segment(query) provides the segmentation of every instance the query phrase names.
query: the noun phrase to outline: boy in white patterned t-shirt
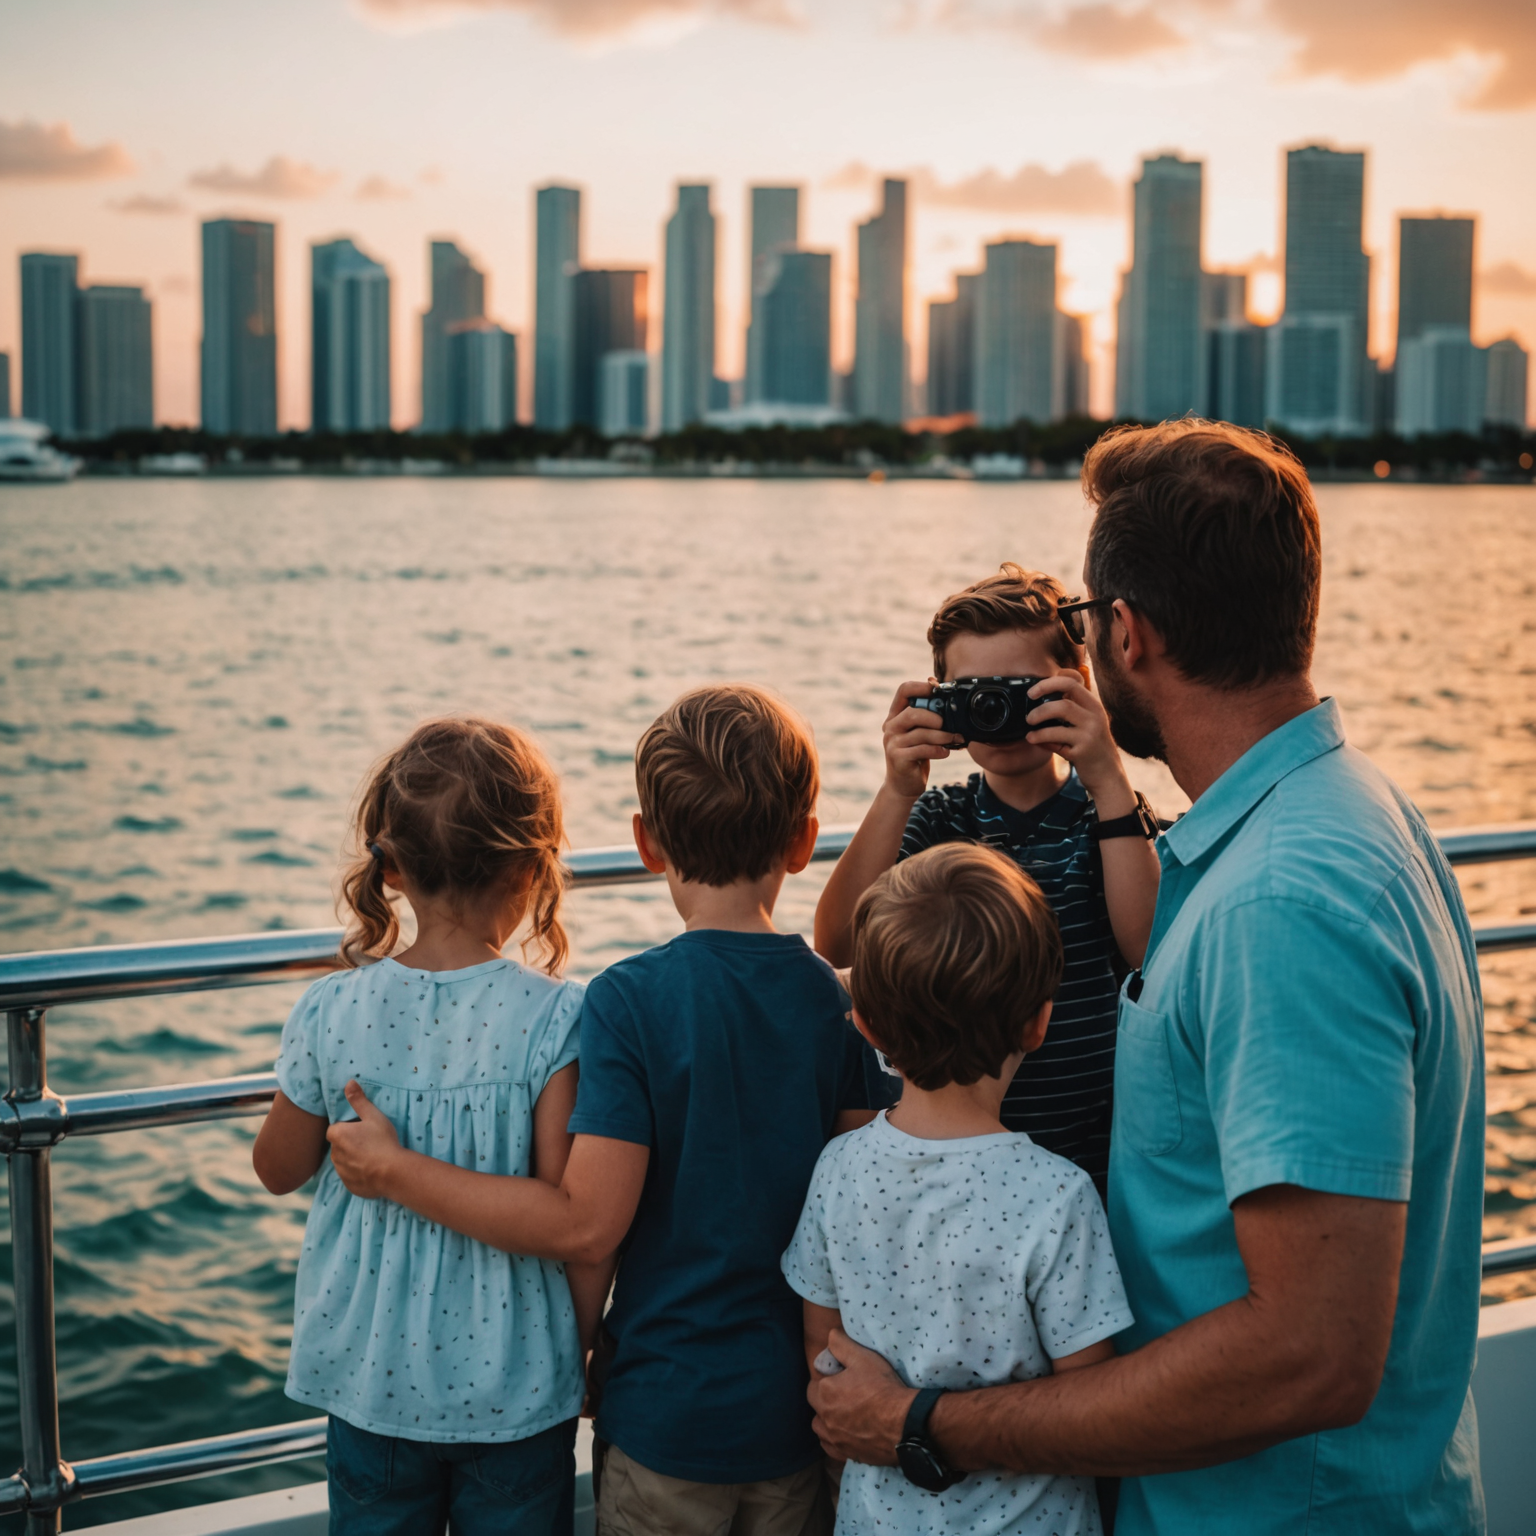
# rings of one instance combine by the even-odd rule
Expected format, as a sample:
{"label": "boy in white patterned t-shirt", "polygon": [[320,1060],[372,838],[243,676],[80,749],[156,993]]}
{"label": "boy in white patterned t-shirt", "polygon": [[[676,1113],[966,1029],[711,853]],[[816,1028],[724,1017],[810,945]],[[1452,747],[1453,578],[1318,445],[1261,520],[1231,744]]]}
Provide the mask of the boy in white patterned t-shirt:
{"label": "boy in white patterned t-shirt", "polygon": [[836,1536],[1025,1536],[1098,1536],[1102,1529],[1092,1478],[949,1472],[924,1430],[941,1392],[1000,1384],[1093,1365],[1112,1356],[1111,1337],[1132,1323],[1098,1196],[1086,1172],[1000,1124],[1001,1098],[1023,1059],[1044,1037],[1063,958],[1054,914],[1039,888],[1014,863],[985,847],[951,843],[927,850],[887,872],[864,894],[855,913],[851,986],[856,1024],[905,1080],[902,1102],[869,1125],[832,1141],[821,1155],[794,1239],[783,1258],[784,1274],[804,1302],[806,1350],[814,1369],[841,1368],[825,1349],[833,1327],[885,1357],[907,1384],[920,1389],[905,1426],[899,1469],[848,1463],[842,1477]]}

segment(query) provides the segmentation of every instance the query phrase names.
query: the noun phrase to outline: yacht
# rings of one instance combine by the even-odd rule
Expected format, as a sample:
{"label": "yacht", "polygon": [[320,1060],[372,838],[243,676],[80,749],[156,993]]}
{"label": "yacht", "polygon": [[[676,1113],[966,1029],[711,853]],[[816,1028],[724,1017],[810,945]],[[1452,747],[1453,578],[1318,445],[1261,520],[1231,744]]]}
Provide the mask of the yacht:
{"label": "yacht", "polygon": [[81,460],[58,450],[46,443],[51,431],[45,424],[20,418],[0,418],[0,480],[34,483],[63,483],[73,479],[81,467]]}

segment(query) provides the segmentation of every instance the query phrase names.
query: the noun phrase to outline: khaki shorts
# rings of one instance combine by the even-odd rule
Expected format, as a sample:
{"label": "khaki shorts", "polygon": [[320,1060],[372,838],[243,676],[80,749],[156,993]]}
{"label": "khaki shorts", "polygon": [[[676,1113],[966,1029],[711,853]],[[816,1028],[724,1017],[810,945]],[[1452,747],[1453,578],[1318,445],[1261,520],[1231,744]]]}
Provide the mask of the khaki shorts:
{"label": "khaki shorts", "polygon": [[596,1514],[598,1536],[830,1536],[835,1520],[822,1461],[798,1473],[776,1479],[740,1484],[709,1484],[665,1476],[636,1463],[615,1446],[609,1446],[603,1463]]}

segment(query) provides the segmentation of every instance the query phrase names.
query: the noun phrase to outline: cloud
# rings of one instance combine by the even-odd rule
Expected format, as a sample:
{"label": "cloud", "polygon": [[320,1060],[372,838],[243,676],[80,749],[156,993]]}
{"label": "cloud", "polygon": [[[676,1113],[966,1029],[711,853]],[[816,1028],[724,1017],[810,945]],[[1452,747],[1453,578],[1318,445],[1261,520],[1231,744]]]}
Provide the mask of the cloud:
{"label": "cloud", "polygon": [[108,205],[115,211],[126,214],[161,216],[177,215],[186,211],[185,204],[176,196],[159,196],[151,194],[136,194]]}
{"label": "cloud", "polygon": [[362,201],[390,201],[408,199],[413,195],[410,189],[392,182],[380,175],[375,174],[369,176],[359,184],[354,194],[355,199]]}
{"label": "cloud", "polygon": [[800,27],[805,23],[793,0],[354,0],[365,17],[389,28],[407,29],[450,24],[470,16],[500,11],[524,14],[554,32],[576,39],[593,40],[650,32],[673,33],[721,18],[777,27]]}
{"label": "cloud", "polygon": [[1536,273],[1528,272],[1512,261],[1504,261],[1484,270],[1480,275],[1480,288],[1483,293],[1503,296],[1526,297],[1536,296]]}
{"label": "cloud", "polygon": [[1069,10],[1055,20],[1044,23],[1035,28],[1033,34],[1041,45],[1052,50],[1089,59],[1116,61],[1139,57],[1184,46],[1188,40],[1155,14],[1151,6],[1127,11],[1110,4],[1093,4]]}
{"label": "cloud", "polygon": [[248,195],[278,199],[307,199],[317,197],[335,185],[339,178],[338,173],[322,171],[309,164],[278,155],[273,157],[259,170],[253,173],[240,172],[226,162],[212,169],[195,172],[189,179],[189,185],[200,190]]}
{"label": "cloud", "polygon": [[1420,63],[1454,60],[1470,54],[1489,62],[1488,73],[1465,105],[1484,110],[1512,110],[1536,106],[1536,6],[1529,0],[1269,0],[1268,13],[1272,21],[1299,41],[1294,67],[1302,75],[1332,75],[1360,82],[1396,77]]}
{"label": "cloud", "polygon": [[[1055,172],[1037,163],[1027,163],[1008,176],[990,167],[950,183],[943,183],[929,167],[918,167],[902,173],[917,201],[929,206],[972,210],[995,214],[1060,214],[1090,217],[1122,215],[1125,211],[1123,190],[1095,161],[1080,159]],[[863,190],[873,186],[877,173],[861,162],[849,162],[825,179],[822,186],[838,190]]]}
{"label": "cloud", "polygon": [[92,147],[78,143],[70,126],[62,122],[47,126],[27,119],[14,122],[0,121],[0,179],[24,179],[44,181],[99,180],[133,174],[136,168],[126,149],[116,141]]}
{"label": "cloud", "polygon": [[445,173],[440,166],[432,165],[422,170],[418,176],[418,180],[421,184],[433,187],[443,185],[446,179]]}

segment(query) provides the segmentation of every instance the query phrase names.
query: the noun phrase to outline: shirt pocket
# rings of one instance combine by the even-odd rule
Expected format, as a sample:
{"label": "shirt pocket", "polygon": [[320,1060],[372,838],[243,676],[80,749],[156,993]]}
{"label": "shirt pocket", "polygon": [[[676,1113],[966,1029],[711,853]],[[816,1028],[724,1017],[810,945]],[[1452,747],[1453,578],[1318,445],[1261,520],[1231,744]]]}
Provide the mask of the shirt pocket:
{"label": "shirt pocket", "polygon": [[1114,1134],[1123,1135],[1134,1150],[1146,1156],[1159,1156],[1174,1150],[1183,1139],[1182,1120],[1168,1034],[1168,1018],[1139,1005],[1122,990],[1118,1025]]}

